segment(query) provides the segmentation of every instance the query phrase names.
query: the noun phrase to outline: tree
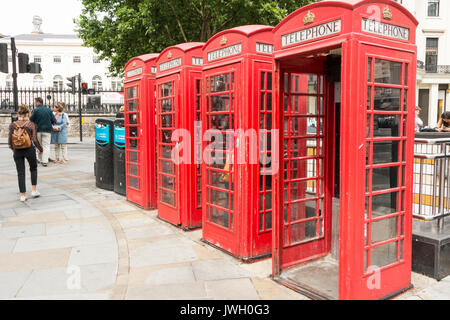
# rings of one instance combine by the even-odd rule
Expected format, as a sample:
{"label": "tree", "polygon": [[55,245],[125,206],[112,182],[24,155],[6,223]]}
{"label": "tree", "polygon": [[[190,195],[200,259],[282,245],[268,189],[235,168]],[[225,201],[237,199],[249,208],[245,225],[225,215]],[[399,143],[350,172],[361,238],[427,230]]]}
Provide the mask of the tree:
{"label": "tree", "polygon": [[78,34],[86,46],[93,47],[100,55],[100,59],[110,60],[110,72],[114,75],[122,74],[125,63],[131,58],[142,54],[161,51],[166,47],[180,43],[195,41],[205,42],[216,33],[226,29],[242,25],[253,24],[275,25],[290,13],[303,6],[316,0],[285,0],[279,1],[265,0],[123,0],[82,0],[83,8],[82,13],[79,18],[75,19]]}

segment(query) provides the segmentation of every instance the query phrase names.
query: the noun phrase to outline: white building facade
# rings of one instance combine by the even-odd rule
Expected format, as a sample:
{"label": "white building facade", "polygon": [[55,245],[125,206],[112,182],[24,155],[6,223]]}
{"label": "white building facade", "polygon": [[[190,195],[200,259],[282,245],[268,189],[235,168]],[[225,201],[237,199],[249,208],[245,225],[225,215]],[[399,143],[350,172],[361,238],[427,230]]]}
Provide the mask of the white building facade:
{"label": "white building facade", "polygon": [[[100,91],[105,90],[121,91],[123,87],[123,80],[120,78],[114,78],[108,77],[108,63],[100,60],[92,48],[84,47],[82,40],[75,35],[67,35],[44,33],[40,32],[40,27],[42,20],[38,17],[34,17],[33,21],[34,29],[33,33],[14,36],[16,45],[17,51],[28,54],[30,63],[35,62],[41,64],[42,71],[41,74],[32,74],[18,73],[17,83],[19,89],[24,88],[53,88],[61,90],[67,89],[67,78],[80,74],[83,82],[87,82],[89,87]],[[0,38],[0,43],[8,43],[9,67],[9,74],[0,73],[0,88],[4,88],[8,89],[12,88],[12,54],[10,50],[10,37]]]}
{"label": "white building facade", "polygon": [[421,118],[424,120],[424,126],[434,127],[438,121],[441,114],[445,111],[450,111],[450,0],[395,0],[401,3],[416,17],[419,22],[417,33],[418,61],[417,78],[417,90],[416,97],[417,105],[422,108]]}

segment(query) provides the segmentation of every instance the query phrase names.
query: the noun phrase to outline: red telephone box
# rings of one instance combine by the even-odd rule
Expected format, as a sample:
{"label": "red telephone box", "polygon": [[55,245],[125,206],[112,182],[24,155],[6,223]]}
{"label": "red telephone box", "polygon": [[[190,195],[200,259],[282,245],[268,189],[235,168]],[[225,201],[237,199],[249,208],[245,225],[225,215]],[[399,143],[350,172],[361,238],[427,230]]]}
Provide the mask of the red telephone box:
{"label": "red telephone box", "polygon": [[274,203],[273,274],[274,279],[313,298],[343,299],[378,299],[391,297],[411,288],[412,184],[416,66],[416,47],[415,43],[417,20],[402,5],[390,0],[350,0],[346,1],[322,1],[300,8],[285,19],[274,29],[275,91],[274,128],[281,130],[277,148],[280,155],[280,171],[274,177]]}
{"label": "red telephone box", "polygon": [[[202,222],[201,215],[201,180],[200,163],[195,162],[195,153],[190,149],[200,142],[194,141],[195,135],[195,122],[200,119],[200,113],[202,54],[202,47],[205,43],[185,43],[167,48],[160,54],[156,63],[157,67],[156,85],[157,91],[157,111],[158,133],[157,139],[158,151],[158,217],[175,225],[179,225],[186,230],[201,227]],[[179,155],[180,160],[175,161]]]}
{"label": "red telephone box", "polygon": [[156,149],[155,96],[155,89],[156,69],[155,64],[158,54],[145,54],[131,59],[126,65],[124,70],[125,74],[124,88],[125,94],[125,109],[124,113],[126,148],[125,146],[126,158],[126,191],[128,201],[132,202],[145,209],[149,209],[156,208],[157,204],[156,154],[155,153]]}
{"label": "red telephone box", "polygon": [[273,89],[272,66],[272,26],[249,25],[226,30],[215,35],[206,44],[203,49],[204,66],[203,71],[203,86],[206,90],[203,95],[203,106],[202,119],[204,135],[203,149],[205,154],[202,167],[203,215],[203,241],[220,248],[245,261],[249,261],[269,256],[271,252],[272,224],[272,181],[270,157],[271,134],[264,131],[272,129],[272,95]]}

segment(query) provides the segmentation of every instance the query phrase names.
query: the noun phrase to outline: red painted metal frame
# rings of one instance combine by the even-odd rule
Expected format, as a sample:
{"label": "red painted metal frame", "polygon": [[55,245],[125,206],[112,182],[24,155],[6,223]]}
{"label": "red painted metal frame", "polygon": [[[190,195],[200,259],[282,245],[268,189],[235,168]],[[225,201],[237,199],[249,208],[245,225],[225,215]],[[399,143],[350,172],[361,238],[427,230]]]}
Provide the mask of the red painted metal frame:
{"label": "red painted metal frame", "polygon": [[[193,150],[183,150],[181,155],[189,151],[190,157],[189,161],[177,164],[173,163],[175,171],[175,192],[176,206],[171,206],[162,201],[162,189],[158,187],[158,217],[172,224],[179,226],[185,230],[198,228],[202,226],[201,210],[196,203],[197,195],[197,169],[194,150],[195,140],[195,128],[194,123],[196,118],[197,80],[201,80],[201,63],[203,43],[186,43],[166,48],[159,56],[156,62],[157,68],[156,81],[157,93],[158,143],[158,155],[161,155],[161,120],[161,103],[162,99],[160,86],[171,81],[175,84],[173,93],[174,103],[174,130],[183,129],[190,134],[190,146]],[[158,165],[158,185],[162,187],[162,175],[161,156],[159,156]],[[183,140],[173,136],[174,143],[182,144]],[[170,64],[168,68],[161,69],[161,65],[166,66]]]}
{"label": "red painted metal frame", "polygon": [[[125,121],[126,143],[125,151],[126,155],[126,176],[127,200],[145,209],[153,209],[157,207],[156,151],[155,94],[155,81],[156,77],[155,68],[155,64],[158,54],[147,54],[141,56],[135,57],[129,60],[124,69],[125,75],[124,85],[125,97],[125,108],[124,113]],[[129,88],[137,88],[137,95],[135,99],[130,99],[129,94]],[[129,105],[130,101],[137,104],[136,111],[130,110]],[[138,137],[130,137],[130,128],[133,133]]]}
{"label": "red painted metal frame", "polygon": [[[339,299],[379,299],[389,297],[409,288],[411,283],[412,195],[412,171],[414,132],[415,91],[416,61],[417,57],[415,44],[417,21],[412,14],[399,4],[391,0],[350,0],[345,2],[341,1],[322,1],[300,8],[285,19],[274,29],[274,71],[276,90],[274,101],[275,108],[274,119],[274,128],[280,128],[282,101],[282,75],[287,66],[301,65],[301,57],[312,57],[316,54],[325,53],[332,49],[342,48],[341,139],[341,162],[340,166],[341,188],[339,232]],[[399,189],[404,191],[405,208],[399,214],[404,216],[404,236],[397,238],[404,240],[403,253],[398,253],[399,261],[381,268],[378,272],[364,272],[364,252],[373,246],[364,247],[365,237],[364,230],[366,221],[364,217],[365,207],[366,170],[367,86],[367,65],[369,57],[408,63],[408,96],[406,109],[404,115],[408,114],[404,139],[406,140],[405,159],[405,186]],[[282,227],[283,214],[282,207],[282,180],[281,172],[274,177],[274,199],[273,276],[277,280],[287,267],[306,260],[302,259],[288,261],[283,260]],[[283,35],[312,27],[341,18],[341,31],[338,33],[282,47],[281,39]],[[409,28],[409,41],[395,39],[362,31],[362,17],[371,18],[389,24]],[[304,25],[303,20],[310,11],[315,16],[312,24]],[[369,282],[380,280],[380,286],[371,286]],[[387,6],[393,16],[383,14]],[[328,188],[333,188],[332,179],[328,179]]]}
{"label": "red painted metal frame", "polygon": [[[333,112],[332,105],[327,100],[332,94],[330,85],[325,85],[324,65],[325,61],[321,58],[312,60],[303,60],[304,67],[296,67],[290,66],[283,68],[280,74],[288,76],[288,88],[285,88],[285,80],[280,85],[280,90],[284,95],[283,106],[287,106],[288,110],[278,109],[281,116],[280,128],[284,128],[284,134],[280,134],[279,146],[283,149],[284,156],[280,161],[280,183],[283,187],[283,212],[288,221],[282,220],[282,228],[285,229],[281,235],[282,239],[282,249],[280,253],[280,262],[282,270],[295,264],[323,256],[331,250],[331,204],[333,184],[332,157],[325,156],[333,152]],[[301,107],[301,99],[310,98],[316,99],[317,113],[295,112],[291,109]],[[306,76],[317,76],[317,88],[315,92],[300,91],[302,87],[307,88]],[[318,132],[314,135],[306,134],[306,123],[307,119],[315,119]],[[307,235],[306,223],[315,223],[315,236]],[[314,202],[315,216],[306,216],[307,204]],[[308,148],[307,140],[315,140],[317,146]],[[301,80],[295,84],[300,90],[293,90],[294,85],[291,81],[295,78]],[[316,167],[312,170],[307,168],[308,164]],[[306,184],[307,188],[301,188],[302,182]],[[299,128],[293,131],[295,122]],[[323,112],[319,110],[323,102]],[[296,219],[291,219],[295,212]],[[294,140],[297,147],[293,148]],[[287,142],[288,150],[284,149]],[[286,129],[286,119],[289,125]],[[284,187],[289,185],[289,190]],[[292,229],[296,226],[295,233]],[[296,156],[291,156],[294,152]],[[294,169],[291,164],[295,164]]]}
{"label": "red painted metal frame", "polygon": [[[271,240],[272,234],[271,221],[265,224],[266,218],[271,220],[271,199],[267,198],[270,203],[266,208],[260,208],[259,197],[263,198],[262,203],[266,202],[264,198],[272,195],[266,189],[260,191],[260,163],[249,164],[250,151],[254,151],[259,160],[259,140],[260,116],[264,117],[265,126],[269,118],[270,126],[272,122],[270,117],[273,109],[270,101],[268,110],[266,105],[261,106],[261,94],[269,98],[274,88],[267,87],[270,82],[273,86],[272,69],[272,26],[250,25],[226,30],[215,35],[206,43],[203,49],[203,89],[210,88],[209,84],[212,78],[227,74],[231,78],[234,73],[234,88],[230,91],[226,91],[226,95],[234,95],[234,111],[225,113],[230,117],[234,116],[234,129],[240,129],[247,133],[249,129],[254,129],[258,137],[258,144],[250,143],[250,136],[241,137],[237,145],[238,135],[234,133],[233,142],[233,153],[235,161],[229,174],[235,188],[230,191],[225,191],[214,187],[208,175],[214,168],[203,161],[202,168],[203,218],[203,240],[226,251],[236,257],[246,261],[250,261],[269,256],[271,252]],[[220,117],[220,113],[209,112],[207,105],[207,99],[213,99],[216,94],[205,90],[203,94],[202,112],[203,131],[211,129],[209,121],[213,114]],[[208,54],[215,51],[232,47],[241,44],[241,50],[229,55],[208,61]],[[235,206],[231,209],[217,206],[213,196],[216,192],[233,197],[231,203]],[[233,222],[229,228],[212,221],[212,211],[229,212],[224,214]],[[237,163],[238,156],[244,156],[246,160],[245,164]],[[206,150],[210,142],[204,141],[202,150]],[[260,226],[259,217],[263,219],[264,227]],[[259,49],[265,48],[267,50],[257,50],[257,44]],[[266,80],[269,74],[272,80]],[[262,103],[266,104],[265,99]]]}

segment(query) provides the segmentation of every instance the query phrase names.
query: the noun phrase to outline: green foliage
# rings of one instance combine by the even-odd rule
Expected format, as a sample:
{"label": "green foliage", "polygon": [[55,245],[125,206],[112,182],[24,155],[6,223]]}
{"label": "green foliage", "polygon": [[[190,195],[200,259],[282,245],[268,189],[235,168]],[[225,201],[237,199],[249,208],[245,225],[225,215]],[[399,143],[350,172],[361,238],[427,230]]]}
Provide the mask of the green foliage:
{"label": "green foliage", "polygon": [[195,41],[205,42],[212,36],[220,31],[242,25],[255,24],[261,24],[274,26],[290,13],[303,6],[316,0],[286,0],[280,1],[264,0],[132,0],[82,0],[83,8],[82,13],[76,21],[78,34],[86,46],[92,47],[100,54],[100,58],[110,61],[110,72],[114,75],[122,74],[125,63],[131,58],[142,54],[162,51],[166,47],[180,43]]}

